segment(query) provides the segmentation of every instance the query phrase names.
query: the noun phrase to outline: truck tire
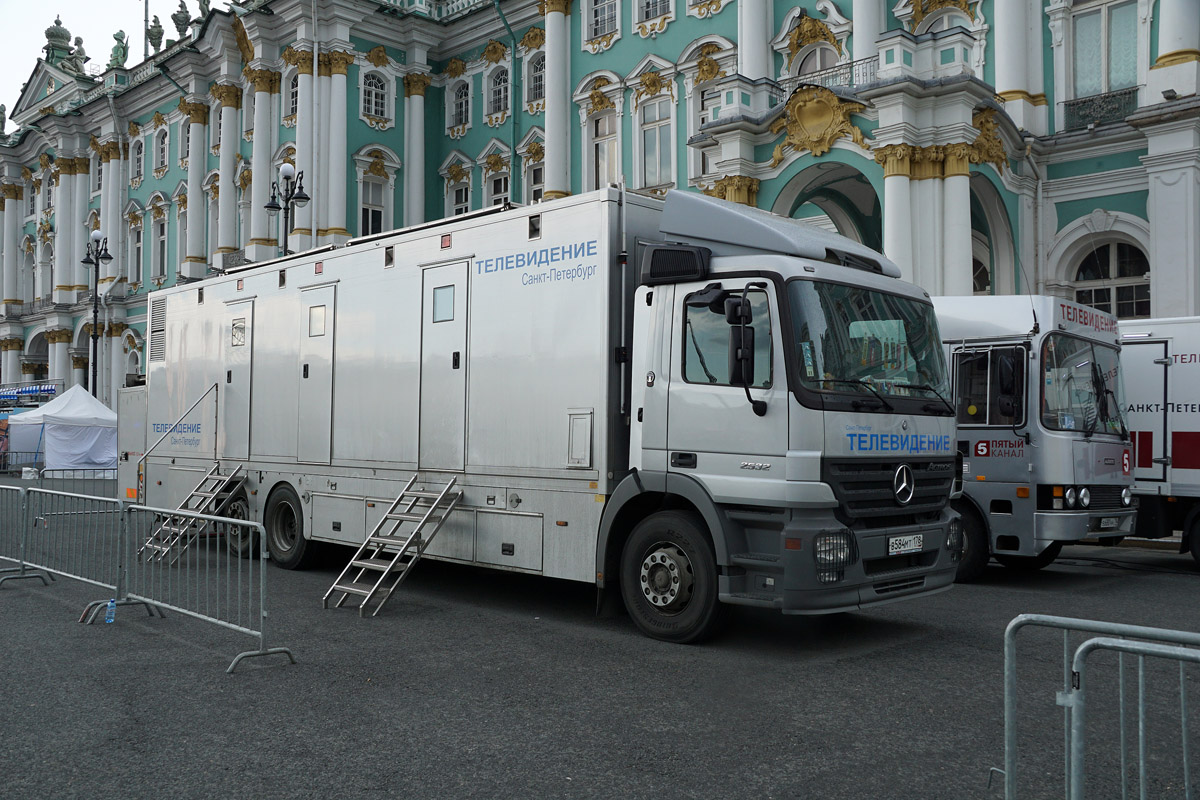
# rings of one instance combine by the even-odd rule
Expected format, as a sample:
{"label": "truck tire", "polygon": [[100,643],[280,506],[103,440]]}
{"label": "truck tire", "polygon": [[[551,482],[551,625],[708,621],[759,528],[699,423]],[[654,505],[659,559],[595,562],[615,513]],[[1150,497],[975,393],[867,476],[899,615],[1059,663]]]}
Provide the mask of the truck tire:
{"label": "truck tire", "polygon": [[664,511],[649,516],[636,526],[624,546],[621,562],[620,579],[622,594],[628,612],[639,629],[652,638],[675,643],[697,643],[713,633],[719,621],[721,607],[718,601],[718,581],[714,554],[705,523],[696,515],[688,512]]}
{"label": "truck tire", "polygon": [[1192,524],[1188,533],[1188,547],[1193,558],[1198,568],[1200,568],[1200,516]]}
{"label": "truck tire", "polygon": [[989,535],[983,522],[975,511],[971,508],[964,506],[956,509],[960,514],[963,529],[964,551],[956,573],[955,582],[960,583],[968,583],[976,581],[981,578],[990,559],[990,548]]}
{"label": "truck tire", "polygon": [[1005,567],[1019,571],[1030,572],[1040,570],[1051,564],[1059,555],[1063,546],[1061,542],[1054,542],[1039,554],[1032,557],[995,554],[995,559]]}
{"label": "truck tire", "polygon": [[[231,527],[225,533],[227,546],[229,553],[240,558],[255,558],[259,552],[258,534],[251,529]],[[239,492],[222,511],[221,515],[233,519],[250,520],[249,506],[248,501],[244,493]]]}
{"label": "truck tire", "polygon": [[264,518],[268,550],[271,559],[280,567],[289,570],[306,568],[312,562],[316,548],[314,543],[304,537],[304,517],[301,502],[295,491],[285,483],[272,493],[265,509]]}

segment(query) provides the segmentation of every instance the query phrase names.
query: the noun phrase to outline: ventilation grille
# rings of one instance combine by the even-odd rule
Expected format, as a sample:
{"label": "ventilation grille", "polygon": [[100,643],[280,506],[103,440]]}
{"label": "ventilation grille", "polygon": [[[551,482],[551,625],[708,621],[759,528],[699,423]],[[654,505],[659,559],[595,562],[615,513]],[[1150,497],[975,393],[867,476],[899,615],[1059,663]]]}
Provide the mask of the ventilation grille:
{"label": "ventilation grille", "polygon": [[706,248],[677,246],[650,246],[643,257],[641,279],[643,285],[663,284],[702,279],[707,276],[711,251]]}
{"label": "ventilation grille", "polygon": [[160,362],[165,361],[166,347],[166,298],[151,300],[150,321],[149,362]]}

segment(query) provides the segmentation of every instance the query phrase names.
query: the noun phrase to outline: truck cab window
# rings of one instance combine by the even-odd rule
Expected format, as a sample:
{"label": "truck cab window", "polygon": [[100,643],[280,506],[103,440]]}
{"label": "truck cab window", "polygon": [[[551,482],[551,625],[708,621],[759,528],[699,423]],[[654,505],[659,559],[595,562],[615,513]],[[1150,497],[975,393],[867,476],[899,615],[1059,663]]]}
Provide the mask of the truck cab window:
{"label": "truck cab window", "polygon": [[[723,306],[717,308],[707,305],[694,306],[687,304],[697,293],[689,296],[684,305],[683,356],[683,377],[686,382],[719,385],[731,385],[728,352],[731,326],[726,320]],[[760,291],[750,291],[747,296],[751,303],[753,321],[749,327],[755,329],[754,350],[754,379],[750,388],[770,388],[772,376],[772,329],[769,305],[766,294]]]}
{"label": "truck cab window", "polygon": [[957,418],[959,424],[970,425],[987,425],[988,369],[989,351],[961,353],[957,354],[956,377]]}
{"label": "truck cab window", "polygon": [[984,425],[1010,427],[1023,422],[1024,406],[1024,375],[1025,351],[1021,348],[996,348],[987,350],[959,352],[955,357],[956,373],[955,377],[957,421],[963,425]]}

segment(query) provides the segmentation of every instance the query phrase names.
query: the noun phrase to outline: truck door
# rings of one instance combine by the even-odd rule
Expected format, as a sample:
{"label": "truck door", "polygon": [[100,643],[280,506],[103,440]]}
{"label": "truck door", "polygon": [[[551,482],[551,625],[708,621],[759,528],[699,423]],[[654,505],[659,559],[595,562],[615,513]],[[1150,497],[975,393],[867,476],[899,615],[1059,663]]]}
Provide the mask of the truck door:
{"label": "truck door", "polygon": [[298,398],[297,459],[302,462],[330,464],[331,441],[334,333],[336,285],[328,285],[301,290],[300,349],[300,368]]}
{"label": "truck door", "polygon": [[[786,481],[785,465],[788,437],[788,397],[786,371],[779,329],[780,318],[773,285],[767,284],[746,293],[752,309],[754,365],[750,388],[751,398],[767,402],[765,416],[756,415],[741,383],[732,381],[729,348],[731,332],[739,327],[727,323],[723,301],[714,297],[709,283],[676,284],[674,306],[667,422],[668,471],[695,476],[717,500],[757,496],[767,498],[774,494],[771,489],[747,490],[746,481]],[[739,297],[747,279],[723,280],[721,288]]]}
{"label": "truck door", "polygon": [[219,424],[220,448],[221,458],[246,460],[249,456],[251,380],[253,343],[254,300],[227,303],[223,331],[225,372],[218,388],[221,408]]}
{"label": "truck door", "polygon": [[1133,442],[1133,474],[1136,482],[1164,482],[1167,478],[1166,468],[1168,425],[1167,402],[1169,396],[1169,342],[1160,340],[1125,340],[1122,344],[1121,360],[1127,397],[1128,424]]}
{"label": "truck door", "polygon": [[466,350],[467,262],[427,268],[423,274],[419,455],[419,468],[424,469],[463,470],[465,458],[465,424],[467,355]]}

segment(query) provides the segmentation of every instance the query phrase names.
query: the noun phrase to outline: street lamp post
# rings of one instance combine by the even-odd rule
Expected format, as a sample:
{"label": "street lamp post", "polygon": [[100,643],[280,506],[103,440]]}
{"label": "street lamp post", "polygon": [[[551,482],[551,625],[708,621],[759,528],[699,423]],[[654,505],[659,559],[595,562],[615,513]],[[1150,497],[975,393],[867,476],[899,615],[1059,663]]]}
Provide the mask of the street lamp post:
{"label": "street lamp post", "polygon": [[94,268],[93,301],[93,320],[91,336],[92,343],[91,366],[91,392],[93,397],[97,397],[98,385],[98,343],[99,275],[101,263],[108,264],[113,258],[107,248],[107,240],[99,230],[92,230],[87,246],[85,258],[80,262]]}
{"label": "street lamp post", "polygon": [[[271,198],[264,208],[272,218],[282,209],[283,213],[283,226],[282,255],[290,254],[288,248],[288,237],[293,204],[297,207],[304,207],[310,200],[303,187],[303,171],[298,173],[293,165],[285,162],[280,166],[279,175],[283,183],[283,191],[280,193],[279,182],[273,182]],[[282,207],[278,200],[282,194]]]}

